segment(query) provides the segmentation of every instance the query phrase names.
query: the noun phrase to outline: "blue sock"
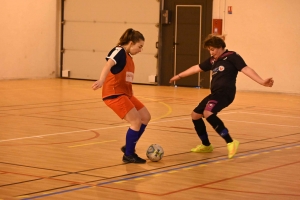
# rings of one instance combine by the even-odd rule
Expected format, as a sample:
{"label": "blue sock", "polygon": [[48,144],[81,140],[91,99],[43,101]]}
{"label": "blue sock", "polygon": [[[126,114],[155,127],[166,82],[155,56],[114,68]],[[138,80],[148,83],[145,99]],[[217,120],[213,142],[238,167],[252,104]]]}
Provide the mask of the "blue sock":
{"label": "blue sock", "polygon": [[134,153],[136,144],[139,138],[139,131],[135,131],[130,128],[129,128],[126,135],[126,150],[125,155],[133,155]]}
{"label": "blue sock", "polygon": [[225,128],[219,133],[222,138],[227,142],[225,143],[229,143],[233,142],[233,141],[230,135],[229,134],[228,129]]}
{"label": "blue sock", "polygon": [[142,123],[139,131],[139,135],[138,139],[141,137],[144,132],[147,125],[143,124]]}

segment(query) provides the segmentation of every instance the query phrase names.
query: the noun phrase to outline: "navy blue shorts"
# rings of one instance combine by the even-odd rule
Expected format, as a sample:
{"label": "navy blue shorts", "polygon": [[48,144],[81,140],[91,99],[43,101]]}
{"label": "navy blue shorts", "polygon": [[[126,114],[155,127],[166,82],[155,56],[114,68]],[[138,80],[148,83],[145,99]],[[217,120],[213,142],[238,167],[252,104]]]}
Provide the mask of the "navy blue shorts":
{"label": "navy blue shorts", "polygon": [[204,110],[206,110],[216,114],[226,107],[230,105],[233,101],[235,97],[235,92],[220,91],[211,94],[204,98],[194,110],[194,112],[199,114],[203,114]]}

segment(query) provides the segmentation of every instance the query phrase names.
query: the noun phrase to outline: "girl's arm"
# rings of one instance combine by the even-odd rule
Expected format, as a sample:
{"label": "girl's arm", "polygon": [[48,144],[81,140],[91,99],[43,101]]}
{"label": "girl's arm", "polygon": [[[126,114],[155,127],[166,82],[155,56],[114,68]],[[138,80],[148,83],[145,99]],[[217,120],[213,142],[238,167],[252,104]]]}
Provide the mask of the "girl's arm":
{"label": "girl's arm", "polygon": [[116,64],[115,63],[112,59],[108,59],[108,60],[104,66],[104,67],[101,73],[99,80],[98,80],[92,85],[92,89],[95,90],[96,90],[102,87],[103,84],[111,68],[112,67]]}
{"label": "girl's arm", "polygon": [[251,68],[247,66],[245,67],[241,70],[245,75],[246,75],[256,82],[264,86],[268,87],[272,87],[274,82],[275,81],[271,78],[263,79]]}
{"label": "girl's arm", "polygon": [[200,70],[202,69],[198,66],[200,65],[195,65],[182,72],[174,76],[170,79],[169,83],[171,83],[180,79],[181,78],[189,76],[199,72],[201,72],[204,70]]}

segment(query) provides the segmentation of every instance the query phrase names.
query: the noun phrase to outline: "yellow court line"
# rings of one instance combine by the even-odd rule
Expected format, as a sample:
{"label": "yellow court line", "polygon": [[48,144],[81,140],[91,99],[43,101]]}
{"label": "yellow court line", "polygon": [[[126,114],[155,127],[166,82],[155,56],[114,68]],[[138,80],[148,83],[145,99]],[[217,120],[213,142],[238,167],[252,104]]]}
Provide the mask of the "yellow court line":
{"label": "yellow court line", "polygon": [[126,182],[128,181],[119,181],[114,183],[119,184]]}
{"label": "yellow court line", "polygon": [[158,103],[165,105],[168,109],[168,112],[165,114],[159,117],[152,119],[150,120],[153,121],[158,120],[166,117],[172,113],[172,109],[171,106],[168,105],[168,104],[161,102]]}
{"label": "yellow court line", "polygon": [[21,196],[15,197],[18,199],[30,197],[29,195],[23,195],[25,196]]}
{"label": "yellow court line", "polygon": [[[151,119],[151,121],[159,120],[160,119],[164,118],[172,113],[172,109],[171,106],[170,106],[167,104],[163,102],[157,102],[161,104],[162,104],[167,107],[168,110],[166,114],[165,112],[165,114],[158,117],[154,119]],[[106,141],[93,143],[83,144],[80,145],[68,146],[70,148],[79,147],[91,145],[103,143],[112,142],[118,141],[116,140],[109,140],[111,141]],[[142,98],[147,99],[152,101],[156,101],[156,100],[148,98],[146,98],[142,97]]]}
{"label": "yellow court line", "polygon": [[190,170],[194,168],[192,168],[185,168],[182,170]]}
{"label": "yellow court line", "polygon": [[150,120],[153,121],[154,121],[164,118],[172,113],[172,109],[171,106],[170,106],[167,104],[166,103],[157,101],[158,100],[142,97],[140,98],[142,98],[153,101],[155,102],[155,101],[161,104],[162,104],[167,107],[168,110],[167,113],[156,118]]}
{"label": "yellow court line", "polygon": [[91,145],[103,143],[114,142],[118,140],[107,140],[109,141],[105,141],[93,143],[81,144],[81,145],[67,146],[70,148],[78,147]]}
{"label": "yellow court line", "polygon": [[152,176],[161,176],[163,174],[155,174]]}
{"label": "yellow court line", "polygon": [[146,178],[144,178],[136,178],[133,180],[142,180]]}
{"label": "yellow court line", "polygon": [[179,171],[177,171],[173,170],[175,171],[173,171],[166,172],[171,174],[172,173],[177,173]]}

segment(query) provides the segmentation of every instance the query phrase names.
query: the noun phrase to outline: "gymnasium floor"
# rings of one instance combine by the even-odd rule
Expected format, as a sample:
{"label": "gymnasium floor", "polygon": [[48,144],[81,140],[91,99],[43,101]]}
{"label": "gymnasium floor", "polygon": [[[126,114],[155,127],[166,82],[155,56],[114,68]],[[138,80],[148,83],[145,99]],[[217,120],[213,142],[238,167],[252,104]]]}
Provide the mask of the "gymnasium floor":
{"label": "gymnasium floor", "polygon": [[189,152],[191,148],[201,143],[194,130],[190,117],[190,113],[203,97],[209,94],[209,90],[183,87],[134,85],[134,93],[146,106],[152,115],[152,119],[137,146],[137,152],[141,157],[146,158],[145,152],[149,145],[155,143],[160,144],[166,153],[160,162],[152,162],[148,160],[146,164],[123,164],[120,148],[125,143],[125,133],[129,125],[117,117],[101,100],[101,90],[95,92],[90,88],[93,82],[67,79],[49,79],[45,80],[22,80],[0,81],[0,200],[23,199],[68,200],[120,199],[141,200],[226,199],[230,200],[241,199],[288,200],[300,199],[300,95],[256,92],[238,92],[232,105],[222,111],[219,115],[229,129],[232,136],[241,142],[237,156],[228,160],[226,144],[206,122],[210,140],[215,148],[214,152],[202,154]]}

